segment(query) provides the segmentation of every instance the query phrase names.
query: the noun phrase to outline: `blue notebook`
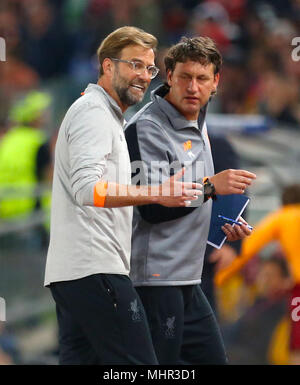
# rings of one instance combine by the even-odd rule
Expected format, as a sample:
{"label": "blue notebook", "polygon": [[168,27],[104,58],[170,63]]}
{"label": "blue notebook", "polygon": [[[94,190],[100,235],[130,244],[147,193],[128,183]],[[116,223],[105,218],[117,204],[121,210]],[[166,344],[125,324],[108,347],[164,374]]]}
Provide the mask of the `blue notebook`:
{"label": "blue notebook", "polygon": [[237,194],[232,194],[230,195],[217,195],[217,200],[213,201],[210,228],[207,243],[216,248],[219,249],[222,247],[226,239],[226,235],[224,233],[221,228],[227,221],[217,216],[220,215],[237,220],[241,215],[245,209],[250,200],[248,196]]}

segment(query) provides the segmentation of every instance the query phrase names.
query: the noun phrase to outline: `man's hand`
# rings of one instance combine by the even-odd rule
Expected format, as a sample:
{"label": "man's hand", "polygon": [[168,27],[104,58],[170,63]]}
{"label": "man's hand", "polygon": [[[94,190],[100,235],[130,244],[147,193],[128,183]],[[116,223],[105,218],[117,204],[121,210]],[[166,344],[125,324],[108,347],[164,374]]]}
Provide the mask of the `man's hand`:
{"label": "man's hand", "polygon": [[178,180],[183,176],[185,169],[183,168],[169,179],[159,186],[159,194],[157,203],[167,207],[186,207],[190,205],[192,201],[197,199],[199,195],[202,195],[202,185],[198,183],[190,182],[183,182]]}
{"label": "man's hand", "polygon": [[222,225],[222,229],[226,236],[228,241],[234,241],[245,238],[245,237],[250,235],[252,231],[247,227],[248,223],[241,217],[237,220],[243,223],[243,225],[235,225],[233,226],[227,223],[223,226]]}
{"label": "man's hand", "polygon": [[211,263],[215,263],[214,269],[215,271],[216,272],[225,268],[229,266],[233,261],[236,257],[237,255],[236,251],[232,247],[227,244],[225,244],[220,248],[222,249],[214,249],[213,251],[210,255],[208,261]]}
{"label": "man's hand", "polygon": [[227,169],[209,178],[214,185],[217,194],[225,195],[232,194],[243,194],[246,188],[251,185],[252,181],[256,179],[256,175],[250,172],[243,170]]}
{"label": "man's hand", "polygon": [[[104,207],[106,208],[138,205],[159,204],[168,207],[186,207],[190,205],[192,201],[197,199],[199,195],[202,195],[203,186],[201,184],[192,182],[183,182],[178,180],[184,175],[184,168],[178,172],[163,183],[159,185],[144,185],[140,186],[132,185],[123,185],[112,182],[108,182],[106,191]],[[100,191],[99,195],[102,196],[104,192]]]}

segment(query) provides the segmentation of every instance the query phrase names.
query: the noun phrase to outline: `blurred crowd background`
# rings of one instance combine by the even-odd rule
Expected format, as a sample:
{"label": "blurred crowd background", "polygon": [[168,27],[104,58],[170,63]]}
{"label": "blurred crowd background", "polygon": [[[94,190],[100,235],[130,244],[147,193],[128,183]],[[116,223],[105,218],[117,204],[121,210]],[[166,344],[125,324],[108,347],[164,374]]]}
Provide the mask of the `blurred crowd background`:
{"label": "blurred crowd background", "polygon": [[[0,364],[57,364],[57,334],[54,304],[47,289],[43,288],[44,269],[49,233],[49,210],[51,203],[51,183],[53,168],[53,154],[57,132],[66,110],[90,82],[96,84],[98,76],[97,48],[104,37],[118,27],[128,25],[140,27],[156,36],[159,42],[156,63],[160,68],[160,74],[152,83],[143,102],[129,109],[126,114],[128,118],[149,100],[150,91],[165,79],[163,60],[165,50],[184,36],[209,36],[215,40],[224,60],[218,92],[211,103],[208,119],[208,129],[212,136],[224,138],[238,155],[240,166],[258,174],[257,182],[246,193],[251,199],[247,212],[247,220],[254,226],[264,217],[280,208],[282,192],[286,186],[300,182],[300,54],[292,44],[293,39],[300,36],[300,0],[295,0],[88,0],[0,0],[0,35],[5,41],[5,61],[0,61],[0,296],[6,300],[6,322],[0,322]],[[225,279],[216,277],[215,285],[218,317],[222,327],[230,362],[234,364],[285,364],[289,362],[289,321],[286,310],[289,299],[287,293],[291,283],[291,275],[284,251],[275,241]]]}

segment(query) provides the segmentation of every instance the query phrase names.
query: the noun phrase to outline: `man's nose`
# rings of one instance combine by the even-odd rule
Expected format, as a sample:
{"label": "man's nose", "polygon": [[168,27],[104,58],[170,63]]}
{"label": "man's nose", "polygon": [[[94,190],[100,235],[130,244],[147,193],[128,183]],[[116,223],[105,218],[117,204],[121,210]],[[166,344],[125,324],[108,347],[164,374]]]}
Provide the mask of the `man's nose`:
{"label": "man's nose", "polygon": [[195,79],[191,79],[188,85],[187,91],[188,90],[190,92],[195,92],[197,91],[198,83],[197,85],[197,80]]}
{"label": "man's nose", "polygon": [[150,74],[146,68],[145,67],[145,71],[144,69],[139,75],[139,78],[144,81],[148,83],[152,82],[151,81],[151,77]]}

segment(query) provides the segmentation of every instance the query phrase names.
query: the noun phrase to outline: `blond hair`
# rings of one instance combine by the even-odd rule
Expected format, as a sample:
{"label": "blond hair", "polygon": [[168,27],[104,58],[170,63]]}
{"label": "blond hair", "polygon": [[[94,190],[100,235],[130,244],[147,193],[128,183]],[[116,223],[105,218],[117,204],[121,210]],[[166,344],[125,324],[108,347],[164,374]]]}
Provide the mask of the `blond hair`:
{"label": "blond hair", "polygon": [[104,39],[97,50],[97,54],[100,66],[99,71],[99,76],[100,78],[103,74],[102,64],[105,58],[120,58],[121,53],[122,49],[130,45],[138,45],[147,48],[155,50],[157,46],[157,39],[152,35],[146,32],[139,28],[131,26],[125,26],[115,30]]}

